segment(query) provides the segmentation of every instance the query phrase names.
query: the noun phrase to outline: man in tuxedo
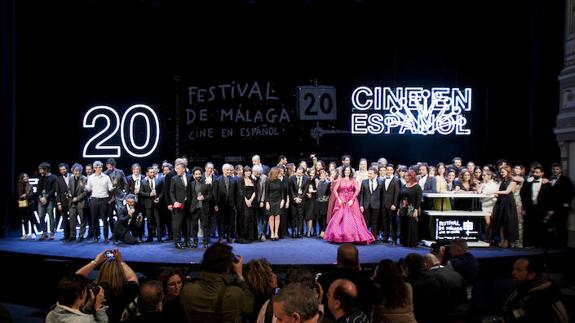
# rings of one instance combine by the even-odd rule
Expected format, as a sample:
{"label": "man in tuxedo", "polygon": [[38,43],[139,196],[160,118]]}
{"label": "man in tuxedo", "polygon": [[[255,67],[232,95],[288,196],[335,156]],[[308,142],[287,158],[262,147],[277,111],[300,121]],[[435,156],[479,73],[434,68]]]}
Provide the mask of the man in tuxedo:
{"label": "man in tuxedo", "polygon": [[72,167],[72,172],[73,176],[68,179],[68,190],[70,194],[69,219],[70,229],[69,241],[73,241],[76,240],[76,233],[77,215],[80,219],[80,227],[79,240],[83,241],[86,228],[86,219],[84,216],[84,208],[86,193],[85,189],[87,182],[87,178],[82,175],[82,166],[76,163]]}
{"label": "man in tuxedo", "polygon": [[142,181],[139,188],[140,202],[140,206],[144,209],[144,213],[147,224],[148,233],[146,242],[153,242],[153,236],[156,235],[158,242],[163,242],[162,238],[163,233],[161,229],[160,214],[160,203],[163,198],[162,180],[157,178],[155,168],[152,166],[147,169],[146,177]]}
{"label": "man in tuxedo", "polygon": [[143,203],[142,196],[140,193],[142,189],[143,183],[145,177],[141,173],[141,167],[138,163],[134,163],[131,168],[132,174],[126,178],[127,186],[127,194],[133,194],[136,198],[136,207],[137,211],[142,213],[145,209]]}
{"label": "man in tuxedo", "polygon": [[[191,219],[188,213],[188,207],[186,207],[189,203],[188,199],[189,191],[189,184],[192,180],[192,178],[186,174],[186,165],[182,162],[178,162],[175,167],[176,175],[172,177],[170,187],[170,204],[172,207],[173,212],[172,221],[172,229],[174,236],[174,243],[176,248],[181,249],[185,247],[190,247],[189,241],[191,225]],[[184,243],[182,246],[180,239],[182,231],[184,235]]]}
{"label": "man in tuxedo", "polygon": [[57,204],[56,213],[56,220],[53,227],[53,232],[56,232],[57,226],[58,228],[59,218],[62,218],[62,224],[64,228],[64,236],[60,240],[66,240],[70,239],[70,221],[68,212],[70,204],[70,194],[68,184],[69,179],[72,175],[69,171],[69,167],[67,163],[62,163],[58,165],[59,169],[59,176],[57,176],[56,187],[56,206]]}
{"label": "man in tuxedo", "polygon": [[234,168],[229,164],[223,164],[222,169],[223,175],[219,177],[213,185],[214,203],[214,209],[217,214],[218,230],[219,242],[223,242],[224,238],[227,238],[228,243],[232,243],[235,230],[236,216],[236,209],[237,197],[239,194],[239,187],[237,179],[232,176]]}
{"label": "man in tuxedo", "polygon": [[521,189],[520,194],[523,207],[524,225],[524,240],[526,245],[535,246],[537,247],[547,245],[548,236],[547,231],[548,227],[547,220],[551,214],[551,183],[547,181],[543,183],[543,168],[539,166],[535,166],[532,173],[532,180],[524,183]]}
{"label": "man in tuxedo", "polygon": [[550,227],[554,229],[557,233],[556,241],[553,243],[558,247],[566,247],[567,243],[567,222],[572,201],[575,193],[574,191],[573,184],[570,178],[562,174],[562,169],[560,163],[554,163],[552,166],[552,175],[550,179],[552,187],[551,191],[552,201],[552,209],[553,213],[550,217],[548,223]]}
{"label": "man in tuxedo", "polygon": [[204,179],[202,177],[202,169],[199,167],[195,167],[192,171],[193,181],[191,182],[190,193],[190,210],[192,227],[191,231],[193,243],[191,248],[197,248],[198,244],[198,220],[200,221],[203,234],[203,247],[207,248],[209,244],[209,220],[208,218],[209,214],[210,202],[212,195],[211,185],[206,184]]}
{"label": "man in tuxedo", "polygon": [[125,207],[121,211],[118,215],[118,220],[113,230],[112,239],[113,243],[116,244],[121,241],[127,244],[134,244],[138,243],[138,239],[134,237],[134,235],[139,236],[141,231],[143,230],[143,217],[136,212],[136,197],[132,194],[128,194],[125,199],[126,203]]}
{"label": "man in tuxedo", "polygon": [[304,209],[306,195],[304,193],[308,186],[309,178],[303,174],[305,171],[303,167],[298,167],[294,175],[290,177],[288,184],[288,189],[292,207],[292,234],[291,232],[292,238],[303,238],[303,226],[305,210]]}
{"label": "man in tuxedo", "polygon": [[382,196],[382,183],[377,176],[377,170],[371,167],[368,171],[368,178],[362,181],[360,191],[360,208],[364,216],[367,225],[371,227],[371,232],[375,238],[377,237],[378,229],[378,219],[380,212]]}
{"label": "man in tuxedo", "polygon": [[383,180],[382,217],[383,237],[383,241],[387,242],[390,237],[393,243],[396,244],[399,234],[397,214],[399,197],[401,186],[400,180],[394,176],[394,165],[388,164],[385,169],[386,174]]}

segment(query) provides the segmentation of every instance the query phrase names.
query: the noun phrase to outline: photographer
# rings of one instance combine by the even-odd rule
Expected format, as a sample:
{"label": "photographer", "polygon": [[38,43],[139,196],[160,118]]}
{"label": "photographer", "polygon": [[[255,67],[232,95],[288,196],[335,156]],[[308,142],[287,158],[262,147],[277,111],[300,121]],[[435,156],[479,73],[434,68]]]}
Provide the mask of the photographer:
{"label": "photographer", "polygon": [[139,281],[135,273],[123,260],[122,254],[118,248],[113,250],[106,250],[97,255],[95,259],[91,261],[83,267],[79,269],[76,273],[87,277],[95,268],[100,267],[98,275],[95,283],[101,286],[104,290],[107,305],[109,306],[107,313],[110,322],[119,322],[122,313],[127,306],[137,297]]}
{"label": "photographer", "polygon": [[454,239],[449,245],[438,248],[440,253],[436,254],[441,264],[444,264],[448,267],[450,267],[458,273],[464,278],[467,288],[467,298],[470,299],[471,297],[472,286],[476,283],[479,273],[479,265],[477,259],[472,254],[468,252],[468,246],[466,241],[462,239]]}
{"label": "photographer", "polygon": [[49,312],[46,318],[46,323],[65,322],[85,323],[98,322],[103,323],[108,322],[108,318],[106,314],[107,307],[103,305],[104,301],[104,293],[103,289],[97,286],[93,288],[87,288],[89,287],[87,278],[81,275],[76,274],[62,278],[58,285],[58,302],[54,308]]}
{"label": "photographer", "polygon": [[[188,322],[239,322],[242,316],[251,314],[253,310],[254,298],[243,275],[243,257],[234,255],[230,246],[220,243],[216,243],[208,248],[203,255],[201,276],[196,282],[184,285],[180,297]],[[229,275],[233,269],[236,276],[236,284],[232,284]]]}

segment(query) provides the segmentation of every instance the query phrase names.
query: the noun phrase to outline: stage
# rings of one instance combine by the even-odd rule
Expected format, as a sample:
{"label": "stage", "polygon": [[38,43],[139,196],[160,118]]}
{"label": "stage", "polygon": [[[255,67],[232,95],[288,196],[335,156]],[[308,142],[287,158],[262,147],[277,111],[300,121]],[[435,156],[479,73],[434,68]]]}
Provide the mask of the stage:
{"label": "stage", "polygon": [[[175,249],[173,242],[160,243],[156,242],[133,245],[107,243],[85,240],[81,242],[66,242],[58,240],[63,236],[60,232],[56,234],[55,240],[21,240],[19,234],[16,230],[8,233],[5,239],[0,240],[0,252],[63,260],[71,260],[92,259],[100,252],[107,249],[120,248],[126,262],[163,266],[179,266],[198,265],[201,261],[204,249],[200,247],[196,249]],[[232,243],[233,252],[243,256],[245,263],[253,259],[266,258],[271,264],[276,266],[307,265],[317,266],[334,264],[336,260],[336,255],[338,244],[329,243],[318,238],[310,238],[294,239],[288,238],[277,241],[254,242],[249,244]],[[426,254],[430,249],[423,245],[416,248],[410,248],[381,243],[369,245],[358,245],[361,264],[377,264],[380,260],[388,258],[396,261],[410,253]],[[538,256],[543,254],[544,249],[530,249],[470,248],[470,252],[480,260],[505,257],[514,258],[525,256]],[[549,250],[549,253],[560,253],[562,250]],[[212,238],[212,242],[218,241]]]}

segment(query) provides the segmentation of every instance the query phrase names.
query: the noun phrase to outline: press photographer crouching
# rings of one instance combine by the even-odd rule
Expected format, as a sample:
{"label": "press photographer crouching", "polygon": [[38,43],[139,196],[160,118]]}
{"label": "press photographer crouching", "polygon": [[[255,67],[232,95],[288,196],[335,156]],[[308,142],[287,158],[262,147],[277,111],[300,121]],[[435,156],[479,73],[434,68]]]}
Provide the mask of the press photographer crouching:
{"label": "press photographer crouching", "polygon": [[107,307],[103,305],[105,298],[103,289],[98,286],[93,286],[89,285],[87,277],[77,274],[62,278],[58,285],[58,302],[54,308],[49,312],[46,318],[46,323],[67,322],[78,322],[82,323],[97,322],[108,322],[108,318],[106,313]]}
{"label": "press photographer crouching", "polygon": [[467,298],[471,299],[472,286],[473,287],[477,281],[479,273],[479,265],[477,259],[472,254],[468,252],[468,246],[466,241],[462,239],[455,239],[448,245],[437,248],[432,248],[431,252],[436,255],[443,265],[450,267],[462,276],[463,276],[467,286]]}

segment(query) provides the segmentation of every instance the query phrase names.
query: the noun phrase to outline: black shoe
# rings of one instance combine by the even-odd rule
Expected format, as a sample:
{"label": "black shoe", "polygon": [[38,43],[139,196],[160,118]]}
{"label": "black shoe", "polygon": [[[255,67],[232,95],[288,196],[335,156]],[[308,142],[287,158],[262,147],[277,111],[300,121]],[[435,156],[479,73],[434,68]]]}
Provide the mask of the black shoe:
{"label": "black shoe", "polygon": [[190,248],[191,246],[189,241],[184,241],[184,247],[186,248]]}
{"label": "black shoe", "polygon": [[100,238],[99,236],[96,236],[92,239],[96,242],[99,242]]}
{"label": "black shoe", "polygon": [[184,247],[181,243],[177,242],[175,244],[175,248],[180,249],[184,249]]}
{"label": "black shoe", "polygon": [[67,237],[64,237],[60,238],[60,241],[68,241],[69,238]]}
{"label": "black shoe", "polygon": [[203,248],[208,248],[209,245],[208,242],[204,242],[203,244]]}
{"label": "black shoe", "polygon": [[153,238],[154,237],[150,236],[146,239],[146,242],[153,242]]}
{"label": "black shoe", "polygon": [[191,247],[191,248],[195,248],[194,249],[198,247],[198,243],[196,242],[194,242]]}
{"label": "black shoe", "polygon": [[108,238],[104,238],[104,243],[109,243],[109,239]]}
{"label": "black shoe", "polygon": [[70,239],[69,237],[67,241],[72,242],[72,241],[76,241],[76,238],[74,237],[70,237]]}
{"label": "black shoe", "polygon": [[165,242],[164,241],[162,238],[158,238],[158,242],[161,243]]}
{"label": "black shoe", "polygon": [[233,239],[231,238],[227,238],[227,242],[231,244],[232,242],[233,244]]}

